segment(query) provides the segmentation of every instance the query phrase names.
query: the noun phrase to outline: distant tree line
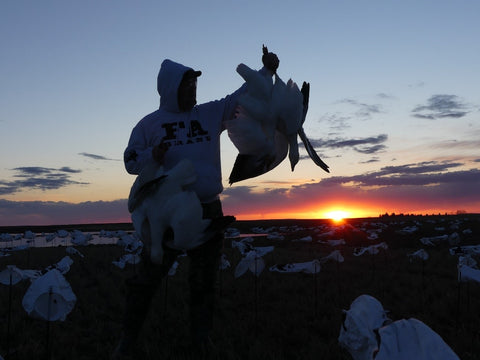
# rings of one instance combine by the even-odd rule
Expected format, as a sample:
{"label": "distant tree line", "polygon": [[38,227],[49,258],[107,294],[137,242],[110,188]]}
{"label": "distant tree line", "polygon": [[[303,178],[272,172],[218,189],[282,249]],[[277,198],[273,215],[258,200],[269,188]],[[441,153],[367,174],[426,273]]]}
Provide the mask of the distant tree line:
{"label": "distant tree line", "polygon": [[402,217],[412,217],[433,216],[445,216],[460,215],[464,215],[469,213],[465,210],[458,210],[455,212],[449,212],[451,213],[445,212],[444,214],[440,213],[434,214],[406,214],[402,213],[396,214],[397,213],[393,212],[390,214],[387,212],[378,216],[381,218]]}

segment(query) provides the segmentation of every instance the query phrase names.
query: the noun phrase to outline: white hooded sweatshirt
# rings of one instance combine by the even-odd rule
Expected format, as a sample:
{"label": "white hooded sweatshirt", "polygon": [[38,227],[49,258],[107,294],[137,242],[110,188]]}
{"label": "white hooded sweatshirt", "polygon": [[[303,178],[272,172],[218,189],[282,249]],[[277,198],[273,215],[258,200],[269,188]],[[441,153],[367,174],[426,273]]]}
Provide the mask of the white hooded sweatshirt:
{"label": "white hooded sweatshirt", "polygon": [[163,61],[157,79],[157,87],[160,97],[160,108],[142,119],[132,131],[128,145],[124,153],[124,161],[126,169],[130,174],[138,174],[148,162],[152,160],[152,148],[164,141],[169,147],[164,160],[164,166],[167,171],[174,167],[181,159],[188,159],[193,163],[197,176],[197,181],[188,188],[195,191],[201,202],[206,203],[216,200],[223,189],[221,174],[220,153],[220,134],[225,129],[224,121],[231,119],[234,115],[238,97],[246,90],[245,85],[223,99],[196,105],[190,112],[181,112],[178,105],[177,94],[180,83],[185,72],[192,69],[183,65],[167,59]]}

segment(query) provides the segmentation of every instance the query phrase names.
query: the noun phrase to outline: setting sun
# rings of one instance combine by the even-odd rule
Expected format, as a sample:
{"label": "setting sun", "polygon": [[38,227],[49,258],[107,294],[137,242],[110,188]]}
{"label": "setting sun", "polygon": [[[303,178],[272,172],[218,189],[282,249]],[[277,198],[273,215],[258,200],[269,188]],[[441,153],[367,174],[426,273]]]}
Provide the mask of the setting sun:
{"label": "setting sun", "polygon": [[335,221],[340,221],[349,216],[349,213],[345,211],[339,210],[336,210],[328,212],[325,215],[326,217]]}

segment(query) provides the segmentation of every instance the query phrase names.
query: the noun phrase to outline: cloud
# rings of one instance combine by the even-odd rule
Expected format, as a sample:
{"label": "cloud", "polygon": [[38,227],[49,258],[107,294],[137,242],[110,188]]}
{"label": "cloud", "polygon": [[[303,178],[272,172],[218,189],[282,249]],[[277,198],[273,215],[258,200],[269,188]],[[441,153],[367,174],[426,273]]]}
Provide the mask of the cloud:
{"label": "cloud", "polygon": [[425,86],[425,82],[421,81],[417,82],[418,83],[408,85],[409,88],[421,88]]}
{"label": "cloud", "polygon": [[395,97],[391,95],[384,93],[378,93],[376,96],[381,99],[394,99]]}
{"label": "cloud", "polygon": [[89,183],[75,181],[71,179],[71,174],[76,174],[81,172],[81,170],[72,169],[69,167],[62,167],[58,169],[41,167],[18,167],[11,170],[18,172],[13,176],[15,180],[0,180],[0,195],[10,195],[21,191],[36,190],[54,190],[71,185],[86,185]]}
{"label": "cloud", "polygon": [[19,172],[20,173],[14,176],[18,177],[39,176],[44,176],[55,175],[56,172],[77,173],[81,173],[81,170],[76,170],[69,167],[64,167],[57,169],[41,167],[18,167],[13,169],[11,169]]}
{"label": "cloud", "polygon": [[311,144],[315,147],[335,149],[342,148],[353,148],[354,151],[365,154],[371,154],[376,153],[382,151],[386,149],[386,145],[382,144],[388,139],[388,134],[379,134],[381,135],[369,137],[353,139],[339,138],[327,140],[317,139],[310,140]]}
{"label": "cloud", "polygon": [[477,139],[473,140],[453,140],[437,142],[431,146],[432,148],[445,149],[469,149],[476,150],[480,149],[480,139]]}
{"label": "cloud", "polygon": [[[353,106],[356,110],[355,109],[354,115],[347,115],[347,116],[337,113],[332,114],[328,113],[321,116],[319,120],[321,122],[326,122],[329,126],[330,130],[334,132],[341,132],[351,127],[350,122],[351,118],[359,119],[357,118],[362,118],[365,120],[371,118],[373,114],[383,113],[382,106],[378,104],[369,104],[357,101],[357,100],[346,98],[336,102],[336,104],[345,104]],[[392,99],[393,96],[383,93],[379,93],[375,96],[383,100],[388,99]]]}
{"label": "cloud", "polygon": [[357,108],[355,115],[358,117],[366,118],[370,118],[373,114],[382,113],[381,106],[377,104],[368,104],[359,102],[353,99],[351,99],[345,98],[347,99],[340,100],[339,103],[348,104],[353,106]]}
{"label": "cloud", "polygon": [[107,223],[130,222],[130,215],[127,208],[127,200],[125,199],[110,201],[100,201],[79,203],[34,201],[25,201],[19,202],[0,199],[0,226],[42,225],[88,224],[91,223]]}
{"label": "cloud", "polygon": [[468,111],[463,111],[468,107],[462,103],[458,97],[454,95],[444,95],[434,95],[430,97],[427,101],[427,105],[420,105],[414,108],[412,111],[414,117],[425,119],[454,118],[459,118],[463,117],[468,114]]}
{"label": "cloud", "polygon": [[480,182],[480,171],[465,171],[447,172],[448,169],[454,168],[463,165],[460,163],[447,163],[425,162],[425,163],[383,167],[378,171],[360,175],[356,175],[348,177],[334,177],[323,180],[325,184],[333,183],[342,185],[352,183],[358,186],[370,187],[373,186],[403,186],[407,185],[424,186],[432,185],[457,181],[469,181],[473,178]]}
{"label": "cloud", "polygon": [[77,154],[79,155],[90,158],[96,160],[114,161],[120,161],[119,159],[115,159],[104,157],[106,156],[98,155],[84,152]]}
{"label": "cloud", "polygon": [[369,160],[360,162],[361,164],[365,164],[378,162],[381,160],[377,157],[374,157],[370,159]]}
{"label": "cloud", "polygon": [[367,154],[372,154],[380,152],[386,149],[386,146],[381,144],[377,145],[360,148],[354,148],[354,150],[360,153]]}
{"label": "cloud", "polygon": [[[383,167],[376,171],[352,176],[341,176],[325,178],[316,182],[309,181],[300,185],[282,184],[273,180],[269,188],[236,185],[226,188],[222,195],[224,213],[239,216],[252,216],[270,218],[282,213],[301,213],[333,204],[343,204],[347,208],[378,208],[377,215],[387,212],[410,213],[435,210],[439,212],[452,211],[459,209],[478,212],[480,208],[480,193],[477,188],[480,181],[480,169],[459,170],[463,164],[456,162],[441,162],[431,161],[422,163]],[[130,222],[126,199],[78,203],[30,201],[18,202],[0,199],[0,226],[29,225],[50,225],[125,222]]]}
{"label": "cloud", "polygon": [[[299,183],[298,179],[297,181],[292,181],[284,180],[286,181],[280,180],[264,180],[266,181],[262,181],[261,184],[274,186],[281,185],[285,186],[288,185],[298,184]],[[314,181],[316,180],[312,179],[308,181]],[[310,159],[310,157],[307,158]],[[306,181],[308,180],[303,180]],[[302,182],[301,180],[300,182]]]}
{"label": "cloud", "polygon": [[343,116],[336,114],[326,114],[321,117],[319,121],[321,122],[325,122],[329,125],[329,129],[335,132],[342,132],[352,126],[349,123],[350,117]]}
{"label": "cloud", "polygon": [[454,211],[459,208],[478,212],[480,208],[480,193],[477,188],[480,181],[480,169],[462,170],[457,169],[464,164],[456,163],[423,162],[423,163],[384,167],[377,171],[352,176],[348,176],[324,178],[318,182],[280,188],[262,190],[258,188],[247,187],[227,188],[224,192],[224,212],[236,214],[264,214],[267,219],[270,213],[292,212],[315,208],[321,209],[324,205],[335,204],[349,204],[353,207],[361,208],[370,207],[378,207],[379,214],[386,211],[419,212],[434,209],[446,209],[442,211]]}
{"label": "cloud", "polygon": [[464,164],[457,162],[443,162],[429,161],[415,164],[409,164],[394,166],[387,166],[380,169],[375,175],[377,176],[381,176],[397,174],[419,174],[437,172],[445,171],[452,168],[458,167]]}

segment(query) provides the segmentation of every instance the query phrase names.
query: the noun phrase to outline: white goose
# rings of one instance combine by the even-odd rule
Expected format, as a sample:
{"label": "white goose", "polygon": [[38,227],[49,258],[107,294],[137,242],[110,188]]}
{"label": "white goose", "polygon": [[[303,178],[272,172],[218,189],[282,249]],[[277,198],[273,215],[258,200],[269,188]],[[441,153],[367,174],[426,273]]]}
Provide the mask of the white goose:
{"label": "white goose", "polygon": [[308,108],[309,94],[309,84],[304,82],[301,91],[291,79],[286,83],[275,73],[275,83],[273,84],[271,77],[251,69],[243,63],[237,66],[237,71],[247,83],[247,92],[239,98],[239,104],[235,118],[226,123],[228,134],[230,138],[239,151],[229,179],[230,184],[243,180],[261,175],[271,170],[283,161],[288,152],[292,172],[299,160],[297,133],[302,140],[308,153],[314,162],[324,170],[329,172],[328,166],[319,158],[304,132],[303,126]]}
{"label": "white goose", "polygon": [[226,216],[217,220],[203,219],[203,210],[197,195],[192,191],[188,191],[184,188],[196,180],[196,174],[192,163],[188,160],[182,160],[173,168],[168,171],[154,162],[149,163],[136,179],[131,189],[128,205],[134,227],[136,231],[145,241],[148,236],[151,240],[150,256],[152,262],[160,264],[163,260],[164,245],[177,250],[187,250],[195,248],[208,240],[213,233],[231,223],[235,218],[231,216]]}

